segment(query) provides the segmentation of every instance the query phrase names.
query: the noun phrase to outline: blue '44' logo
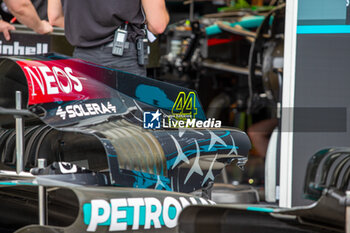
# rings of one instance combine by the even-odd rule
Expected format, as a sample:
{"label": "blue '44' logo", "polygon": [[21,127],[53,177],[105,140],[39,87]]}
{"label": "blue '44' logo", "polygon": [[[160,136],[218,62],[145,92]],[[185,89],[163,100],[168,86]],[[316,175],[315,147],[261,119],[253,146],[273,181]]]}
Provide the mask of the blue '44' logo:
{"label": "blue '44' logo", "polygon": [[161,120],[160,118],[161,114],[158,109],[156,112],[144,112],[144,118],[143,127],[146,129],[159,129],[161,125]]}

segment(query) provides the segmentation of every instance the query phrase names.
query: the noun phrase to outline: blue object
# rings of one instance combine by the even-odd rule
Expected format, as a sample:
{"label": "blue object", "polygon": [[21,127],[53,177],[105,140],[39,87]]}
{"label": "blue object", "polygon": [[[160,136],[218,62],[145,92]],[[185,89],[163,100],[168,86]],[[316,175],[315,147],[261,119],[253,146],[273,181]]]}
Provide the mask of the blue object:
{"label": "blue object", "polygon": [[144,112],[144,117],[143,128],[148,129],[160,129],[161,123],[160,115],[161,117],[161,115],[158,110],[157,112]]}
{"label": "blue object", "polygon": [[[241,19],[241,21],[233,23],[223,22],[226,24],[232,27],[236,26],[237,25],[241,26],[243,28],[247,29],[256,28],[260,26],[265,19],[265,16],[246,16]],[[205,29],[208,36],[222,33],[222,31],[219,27],[219,26],[215,24],[210,26],[209,26]],[[273,20],[273,15],[270,19],[270,24],[272,24]]]}
{"label": "blue object", "polygon": [[297,34],[343,34],[350,33],[350,25],[307,25],[303,26],[297,26]]}
{"label": "blue object", "polygon": [[246,208],[248,209],[246,210],[251,211],[262,212],[269,213],[273,213],[274,211],[274,209],[270,208],[257,207],[251,206]]}

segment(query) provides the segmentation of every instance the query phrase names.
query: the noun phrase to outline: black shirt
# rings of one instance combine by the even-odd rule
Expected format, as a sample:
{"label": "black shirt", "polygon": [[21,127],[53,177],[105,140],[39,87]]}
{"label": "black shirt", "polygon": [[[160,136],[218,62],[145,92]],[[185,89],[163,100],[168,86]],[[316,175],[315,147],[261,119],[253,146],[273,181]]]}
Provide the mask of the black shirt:
{"label": "black shirt", "polygon": [[129,39],[133,40],[135,38],[142,32],[140,29],[145,20],[145,17],[142,8],[141,0],[62,0],[65,22],[65,32],[67,39],[73,46],[82,47],[93,47],[105,44],[109,42],[113,41],[114,33],[117,28],[125,22],[129,22]]}
{"label": "black shirt", "polygon": [[[31,0],[31,1],[39,16],[41,20],[46,20],[48,19],[47,14],[47,0]],[[0,14],[4,20],[8,22],[12,19],[15,17],[9,12],[9,11],[5,3],[1,0],[0,1]],[[18,21],[17,23],[19,23]]]}
{"label": "black shirt", "polygon": [[40,19],[44,19],[46,20],[48,19],[47,12],[47,0],[31,0],[40,18]]}

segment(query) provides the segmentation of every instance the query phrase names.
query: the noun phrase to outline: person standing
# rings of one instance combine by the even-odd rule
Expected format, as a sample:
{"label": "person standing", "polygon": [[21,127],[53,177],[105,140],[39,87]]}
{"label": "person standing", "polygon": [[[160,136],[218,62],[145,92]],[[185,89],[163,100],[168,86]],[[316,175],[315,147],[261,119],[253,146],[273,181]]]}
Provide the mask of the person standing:
{"label": "person standing", "polygon": [[[34,6],[30,0],[3,0],[2,3],[8,12],[8,15],[12,14],[21,23],[27,26],[32,29],[39,34],[45,34],[49,33],[53,31],[53,29],[49,22],[45,20],[41,20]],[[0,32],[2,32],[5,38],[8,42],[11,38],[10,35],[10,31],[14,31],[15,27],[11,24],[3,20],[0,15]],[[3,5],[0,6],[3,7]],[[42,17],[45,18],[45,16]]]}
{"label": "person standing", "polygon": [[[73,57],[99,64],[120,70],[144,76],[146,75],[146,68],[138,56],[137,44],[147,36],[145,25],[151,33],[156,34],[163,33],[169,21],[169,15],[166,9],[165,0],[105,0],[101,1],[91,0],[62,0],[49,0],[48,5],[48,14],[49,22],[55,26],[64,27],[67,40],[75,47]],[[118,50],[112,50],[116,45]],[[126,42],[117,44],[121,41]],[[113,42],[115,37],[116,42]]]}
{"label": "person standing", "polygon": [[34,30],[36,33],[41,34],[45,34],[49,33],[53,31],[53,29],[49,22],[45,20],[40,19],[40,18],[35,8],[30,0],[4,0],[4,2],[8,8],[8,9],[12,15],[14,15],[19,22]]}
{"label": "person standing", "polygon": [[0,20],[0,32],[2,32],[5,39],[5,40],[9,41],[11,39],[10,35],[10,31],[14,31],[15,29],[15,27],[7,22],[1,19]]}

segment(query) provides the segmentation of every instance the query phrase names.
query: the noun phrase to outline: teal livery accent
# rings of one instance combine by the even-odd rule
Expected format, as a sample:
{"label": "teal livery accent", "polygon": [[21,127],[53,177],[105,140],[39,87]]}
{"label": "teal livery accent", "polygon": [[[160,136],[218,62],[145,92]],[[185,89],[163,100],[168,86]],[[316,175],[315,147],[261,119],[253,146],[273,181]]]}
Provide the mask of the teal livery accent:
{"label": "teal livery accent", "polygon": [[305,25],[301,26],[297,26],[297,34],[345,34],[350,33],[350,25]]}
{"label": "teal livery accent", "polygon": [[[136,89],[135,94],[138,100],[142,102],[158,108],[164,109],[170,111],[171,111],[175,102],[168,98],[165,92],[158,87],[142,84],[140,84]],[[195,100],[195,107],[196,105],[198,111],[196,119],[205,120],[206,120],[205,114],[199,101],[197,97]]]}
{"label": "teal livery accent", "polygon": [[[172,191],[173,190],[169,187],[170,181],[170,179],[162,175],[156,175],[143,172],[139,171],[132,170],[133,174],[134,173],[133,177],[135,178],[135,181],[133,185],[134,188],[148,188],[153,186],[154,185],[155,185],[155,189],[159,190],[163,190],[164,189],[168,191]],[[158,183],[159,181],[159,185]]]}
{"label": "teal livery accent", "polygon": [[26,182],[21,182],[15,181],[9,182],[9,181],[7,182],[0,182],[0,185],[7,186],[23,185],[33,186],[37,186],[37,185],[32,183]]}
{"label": "teal livery accent", "polygon": [[[127,207],[119,207],[118,210],[122,211],[126,211],[126,218],[122,219],[118,219],[118,223],[121,222],[126,222],[128,226],[132,226],[133,225],[134,217],[134,207],[130,206],[125,206]],[[89,225],[91,220],[91,203],[85,203],[83,206],[84,224]],[[144,224],[145,226],[145,216],[146,210],[145,206],[141,206],[140,208],[139,225],[143,226]],[[170,219],[174,219],[176,216],[176,208],[170,205],[168,214]],[[108,220],[106,222],[98,224],[98,225],[105,226],[109,226],[111,219],[111,215]],[[163,210],[159,218],[160,222],[161,225],[164,226],[163,214]],[[99,215],[103,215],[103,209],[99,209]],[[155,211],[155,206],[152,206],[152,212]],[[152,225],[154,225],[153,220],[151,224]]]}
{"label": "teal livery accent", "polygon": [[[223,138],[230,135],[230,131],[226,131],[224,135],[218,136],[221,138]],[[193,145],[195,145],[195,142],[192,143],[182,148],[183,150]],[[199,144],[203,142],[209,141],[212,139],[206,139],[196,142]],[[165,155],[165,157],[168,157],[177,153],[177,151],[174,152],[170,154]]]}
{"label": "teal livery accent", "polygon": [[[234,148],[233,147],[232,145],[227,145],[226,147],[222,145],[214,145],[211,149],[210,151],[209,150],[209,145],[202,145],[204,146],[200,146],[200,151],[203,152],[215,152],[222,150],[226,150]],[[197,150],[191,150],[185,151],[186,148],[191,146],[195,144],[196,143],[191,143],[191,144],[186,146],[181,149],[183,149],[183,153],[187,156],[185,157],[189,157],[189,156],[197,153]],[[172,166],[175,162],[176,161],[176,157],[173,158],[168,160],[167,161],[167,166],[168,168]],[[226,131],[224,135],[218,136],[221,138],[223,138],[230,135],[230,131]],[[165,155],[167,158],[177,153],[177,151],[173,152],[173,153]],[[206,139],[204,140],[198,141],[198,145],[199,144],[203,142],[209,141],[212,139]],[[235,146],[236,150],[240,148],[237,146]]]}
{"label": "teal livery accent", "polygon": [[150,105],[153,106],[169,110],[171,110],[174,104],[172,100],[168,98],[165,92],[158,87],[142,84],[138,86],[137,87],[135,93],[136,96],[140,101]]}
{"label": "teal livery accent", "polygon": [[[237,25],[241,26],[241,27],[246,29],[255,28],[259,27],[265,19],[265,16],[249,16],[241,18],[241,21],[233,23],[223,22],[232,27],[233,27]],[[209,36],[218,34],[222,33],[222,31],[219,27],[219,26],[215,24],[207,27],[206,26],[205,32],[206,30],[206,35]],[[272,24],[273,20],[273,15],[270,20],[270,24]]]}
{"label": "teal livery accent", "polygon": [[262,212],[269,213],[273,213],[274,211],[275,210],[271,208],[267,208],[259,207],[250,206],[246,208],[246,210],[251,211]]}

